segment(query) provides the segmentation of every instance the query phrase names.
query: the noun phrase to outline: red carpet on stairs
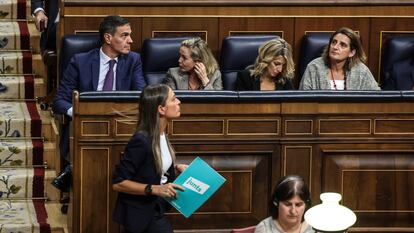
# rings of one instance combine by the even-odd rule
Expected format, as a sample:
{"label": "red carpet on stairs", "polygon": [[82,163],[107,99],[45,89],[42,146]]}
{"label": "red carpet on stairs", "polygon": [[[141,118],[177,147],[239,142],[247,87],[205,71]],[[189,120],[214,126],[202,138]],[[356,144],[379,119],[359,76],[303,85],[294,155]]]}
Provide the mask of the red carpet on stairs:
{"label": "red carpet on stairs", "polygon": [[[31,36],[28,24],[32,19],[29,13],[30,4],[29,0],[12,0],[9,5],[4,5],[6,1],[0,2],[1,29],[11,28],[8,32],[0,35],[0,113],[1,117],[0,122],[0,232],[41,233],[50,233],[51,229],[45,205],[45,170],[42,166],[44,159],[43,153],[44,149],[42,135],[42,121],[36,106],[34,87],[36,73],[33,75],[31,45],[30,40]],[[12,33],[18,31],[18,36]]]}
{"label": "red carpet on stairs", "polygon": [[29,112],[31,121],[31,137],[41,137],[41,125],[42,125],[39,113],[38,112],[35,101],[26,101],[27,108]]}

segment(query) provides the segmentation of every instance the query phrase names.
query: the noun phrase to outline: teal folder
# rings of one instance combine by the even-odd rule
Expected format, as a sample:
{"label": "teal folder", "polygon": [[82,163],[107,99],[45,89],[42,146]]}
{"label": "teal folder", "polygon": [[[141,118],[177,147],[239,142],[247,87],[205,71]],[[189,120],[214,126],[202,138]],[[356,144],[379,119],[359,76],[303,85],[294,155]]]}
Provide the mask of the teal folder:
{"label": "teal folder", "polygon": [[223,185],[226,179],[219,174],[204,161],[198,157],[193,160],[186,170],[175,179],[174,183],[184,187],[185,191],[178,190],[178,198],[174,199],[166,198],[166,200],[187,218],[189,217],[202,205]]}

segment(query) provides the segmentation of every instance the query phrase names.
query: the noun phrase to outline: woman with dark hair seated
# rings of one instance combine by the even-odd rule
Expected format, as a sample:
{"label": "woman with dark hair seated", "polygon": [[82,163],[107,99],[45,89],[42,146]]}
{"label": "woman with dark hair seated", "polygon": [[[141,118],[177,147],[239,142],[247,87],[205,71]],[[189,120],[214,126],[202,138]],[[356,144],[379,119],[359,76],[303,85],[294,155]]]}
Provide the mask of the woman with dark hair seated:
{"label": "woman with dark hair seated", "polygon": [[315,59],[308,64],[301,81],[299,89],[304,90],[380,90],[378,84],[371,73],[368,67],[364,64],[366,61],[366,56],[361,43],[360,37],[351,29],[344,27],[333,33],[328,44],[325,48],[321,57]]}
{"label": "woman with dark hair seated", "polygon": [[256,226],[255,233],[309,233],[313,232],[311,226],[304,221],[304,213],[309,209],[311,205],[310,192],[302,177],[294,175],[290,175],[283,178],[277,183],[273,194],[269,204],[271,216],[263,220]]}
{"label": "woman with dark hair seated", "polygon": [[236,88],[237,91],[281,90],[288,90],[293,89],[292,81],[294,74],[294,65],[292,57],[292,50],[290,45],[283,39],[278,37],[267,42],[260,46],[259,53],[254,65],[248,67],[244,70],[237,73]]}

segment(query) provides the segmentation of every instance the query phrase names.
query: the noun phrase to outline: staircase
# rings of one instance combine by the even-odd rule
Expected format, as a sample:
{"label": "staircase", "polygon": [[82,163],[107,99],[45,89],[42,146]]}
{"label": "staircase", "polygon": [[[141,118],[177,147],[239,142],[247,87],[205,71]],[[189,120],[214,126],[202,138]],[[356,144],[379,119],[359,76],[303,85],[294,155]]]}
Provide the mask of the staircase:
{"label": "staircase", "polygon": [[49,111],[41,111],[35,99],[46,95],[46,73],[39,50],[40,33],[36,29],[30,14],[30,0],[0,0],[0,233],[10,233],[14,232],[25,233],[62,233],[66,231],[66,216],[60,212],[60,192],[50,184],[59,169],[59,160],[57,146],[58,131],[54,121]]}

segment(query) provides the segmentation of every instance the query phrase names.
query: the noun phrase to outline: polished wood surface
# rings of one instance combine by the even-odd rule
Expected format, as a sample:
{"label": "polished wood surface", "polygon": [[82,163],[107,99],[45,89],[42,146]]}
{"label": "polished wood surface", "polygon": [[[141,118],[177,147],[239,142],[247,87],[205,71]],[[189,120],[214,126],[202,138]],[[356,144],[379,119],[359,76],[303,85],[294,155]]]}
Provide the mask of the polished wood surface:
{"label": "polished wood surface", "polygon": [[[342,203],[356,212],[358,220],[350,232],[414,232],[414,226],[414,143],[414,106],[410,100],[377,100],[363,98],[359,101],[328,101],[329,97],[318,101],[293,101],[269,100],[214,103],[182,100],[181,117],[170,122],[168,128],[169,136],[177,153],[179,162],[188,163],[196,156],[200,156],[222,174],[227,180],[224,186],[190,218],[186,219],[174,211],[168,214],[177,232],[199,232],[203,229],[209,229],[213,232],[228,232],[232,228],[243,227],[256,224],[268,215],[268,202],[274,185],[283,175],[298,174],[304,177],[311,189],[313,204],[319,204],[319,193],[329,191],[341,193],[343,197]],[[74,209],[73,232],[118,232],[118,226],[110,219],[117,194],[111,189],[112,171],[137,123],[137,100],[121,101],[117,97],[112,100],[87,100],[75,95],[73,127],[74,137]]]}
{"label": "polished wood surface", "polygon": [[64,1],[70,4],[88,5],[93,4],[91,5],[119,4],[133,4],[154,5],[158,4],[163,5],[181,5],[185,4],[194,5],[204,5],[208,4],[219,5],[259,5],[263,4],[270,5],[296,5],[294,4],[303,5],[349,5],[347,4],[356,5],[378,5],[382,4],[387,5],[410,4],[414,4],[414,0],[342,0],[338,2],[337,0],[169,0],[171,1],[163,0],[155,0],[151,1],[141,0],[116,0],[118,1],[110,0],[90,0],[86,1],[80,0],[66,0]]}

